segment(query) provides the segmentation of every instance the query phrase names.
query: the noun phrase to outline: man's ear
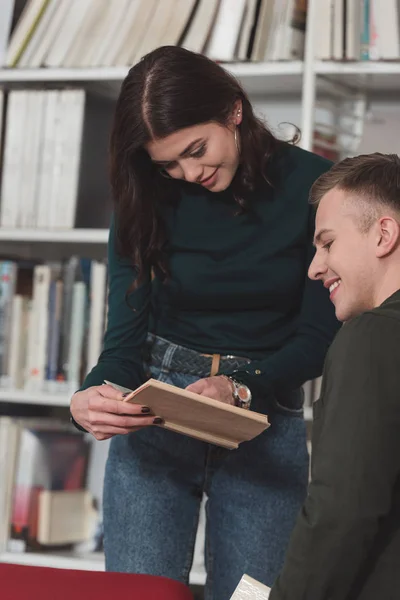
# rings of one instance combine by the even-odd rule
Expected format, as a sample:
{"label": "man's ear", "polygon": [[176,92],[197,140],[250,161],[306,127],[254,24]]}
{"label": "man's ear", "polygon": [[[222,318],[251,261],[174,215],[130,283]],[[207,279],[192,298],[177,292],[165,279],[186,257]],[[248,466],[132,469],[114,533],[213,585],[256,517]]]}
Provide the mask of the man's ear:
{"label": "man's ear", "polygon": [[392,217],[386,216],[379,219],[378,224],[378,236],[376,250],[376,255],[378,258],[382,258],[392,253],[400,244],[400,224]]}

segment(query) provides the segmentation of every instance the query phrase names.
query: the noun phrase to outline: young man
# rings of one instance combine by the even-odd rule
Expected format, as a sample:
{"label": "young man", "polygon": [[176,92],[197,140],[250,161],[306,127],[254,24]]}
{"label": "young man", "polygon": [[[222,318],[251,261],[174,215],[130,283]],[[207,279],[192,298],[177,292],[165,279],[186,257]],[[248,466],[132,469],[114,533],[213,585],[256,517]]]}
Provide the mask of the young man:
{"label": "young man", "polygon": [[344,322],[327,355],[320,398],[314,405],[312,476],[308,495],[293,532],[284,567],[270,594],[270,600],[398,600],[400,596],[400,158],[395,155],[372,154],[346,159],[321,176],[312,187],[311,201],[317,205],[315,241],[316,254],[309,270],[310,277],[321,281],[335,306],[337,318]]}

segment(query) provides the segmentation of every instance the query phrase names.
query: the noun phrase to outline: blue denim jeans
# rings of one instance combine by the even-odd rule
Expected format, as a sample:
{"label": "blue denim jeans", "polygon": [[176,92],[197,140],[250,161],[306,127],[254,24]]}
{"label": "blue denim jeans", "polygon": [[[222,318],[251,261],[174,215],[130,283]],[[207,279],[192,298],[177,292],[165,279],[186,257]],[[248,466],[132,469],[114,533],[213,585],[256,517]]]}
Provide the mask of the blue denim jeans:
{"label": "blue denim jeans", "polygon": [[[227,450],[160,428],[152,427],[124,436],[117,436],[112,439],[106,469],[104,488],[104,540],[107,570],[162,575],[187,583],[191,566],[202,495],[206,493],[206,540],[205,557],[207,576],[205,600],[228,600],[244,572],[270,586],[281,569],[289,537],[306,494],[308,478],[308,459],[305,424],[301,413],[281,410],[269,415],[271,427],[253,440],[241,444],[237,450]],[[166,352],[162,367],[150,367],[153,377],[184,388],[199,377],[169,370],[170,353]]]}

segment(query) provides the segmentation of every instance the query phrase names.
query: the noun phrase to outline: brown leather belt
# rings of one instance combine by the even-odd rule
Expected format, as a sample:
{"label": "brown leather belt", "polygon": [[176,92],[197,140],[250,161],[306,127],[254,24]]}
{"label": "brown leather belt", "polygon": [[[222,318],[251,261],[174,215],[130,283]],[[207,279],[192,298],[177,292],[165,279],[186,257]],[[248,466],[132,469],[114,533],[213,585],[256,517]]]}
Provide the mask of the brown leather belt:
{"label": "brown leather belt", "polygon": [[204,356],[212,359],[210,372],[210,376],[215,376],[218,372],[220,367],[221,355],[219,354],[201,354],[201,356]]}

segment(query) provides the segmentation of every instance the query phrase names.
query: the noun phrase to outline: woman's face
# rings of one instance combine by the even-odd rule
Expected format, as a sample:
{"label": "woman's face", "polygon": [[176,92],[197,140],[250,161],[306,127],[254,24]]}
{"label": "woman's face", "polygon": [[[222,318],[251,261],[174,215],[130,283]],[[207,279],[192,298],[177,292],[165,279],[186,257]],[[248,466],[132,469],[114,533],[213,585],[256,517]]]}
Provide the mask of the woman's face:
{"label": "woman's face", "polygon": [[[235,131],[237,126],[241,121],[241,106],[237,105],[230,125],[225,126],[212,122],[202,124],[180,130],[162,139],[151,140],[145,147],[152,161],[167,173],[171,178],[183,180],[201,185],[213,192],[221,192],[229,186],[236,172],[239,162],[239,152],[235,140]],[[239,145],[239,134],[236,139]]]}

